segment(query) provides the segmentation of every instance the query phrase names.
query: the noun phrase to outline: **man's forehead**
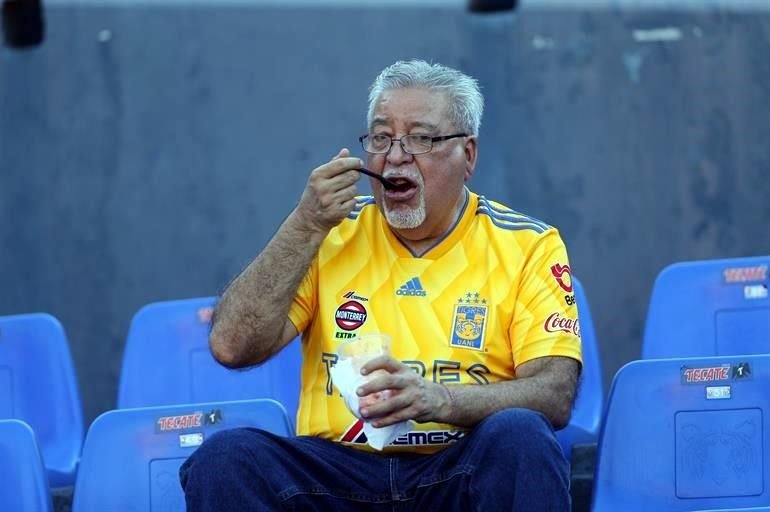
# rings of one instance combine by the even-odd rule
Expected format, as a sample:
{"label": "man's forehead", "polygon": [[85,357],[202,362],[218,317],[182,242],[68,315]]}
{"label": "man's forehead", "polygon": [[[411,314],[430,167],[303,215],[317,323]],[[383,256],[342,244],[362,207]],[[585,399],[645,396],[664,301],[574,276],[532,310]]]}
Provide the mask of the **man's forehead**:
{"label": "man's forehead", "polygon": [[437,129],[448,119],[448,108],[447,99],[444,93],[422,89],[407,89],[385,90],[376,102],[371,121],[372,127],[379,126],[388,126],[395,123],[404,124],[410,128]]}

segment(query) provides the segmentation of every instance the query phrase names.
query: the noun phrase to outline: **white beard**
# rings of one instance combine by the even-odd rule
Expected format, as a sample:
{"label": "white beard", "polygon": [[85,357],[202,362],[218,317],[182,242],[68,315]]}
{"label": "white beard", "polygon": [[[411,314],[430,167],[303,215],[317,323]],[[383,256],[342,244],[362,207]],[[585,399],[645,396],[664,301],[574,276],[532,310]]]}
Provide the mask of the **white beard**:
{"label": "white beard", "polygon": [[[396,229],[413,229],[422,225],[426,218],[426,208],[424,192],[424,182],[421,174],[417,173],[413,176],[409,176],[417,184],[418,204],[414,209],[403,204],[399,204],[399,208],[395,210],[391,209],[387,201],[383,201],[383,209],[387,221],[390,226]],[[392,177],[392,174],[385,177]]]}
{"label": "white beard", "polygon": [[407,207],[392,211],[386,201],[384,205],[384,211],[386,219],[390,226],[397,229],[413,229],[419,227],[426,220],[426,212],[425,199],[421,190],[419,193],[419,205],[415,208]]}

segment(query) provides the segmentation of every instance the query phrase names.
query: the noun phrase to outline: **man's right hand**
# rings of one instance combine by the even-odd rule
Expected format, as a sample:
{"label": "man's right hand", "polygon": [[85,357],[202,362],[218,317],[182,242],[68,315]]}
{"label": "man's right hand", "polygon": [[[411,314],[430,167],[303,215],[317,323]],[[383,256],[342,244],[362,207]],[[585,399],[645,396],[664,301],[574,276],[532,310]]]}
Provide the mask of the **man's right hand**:
{"label": "man's right hand", "polygon": [[227,288],[217,306],[210,337],[211,352],[220,363],[231,368],[240,368],[261,363],[273,356],[297,335],[297,329],[289,318],[288,313],[299,286],[330,229],[340,223],[355,205],[356,183],[360,174],[353,170],[362,164],[358,158],[351,158],[348,149],[342,149],[331,161],[312,171],[299,203],[263,250]]}
{"label": "man's right hand", "polygon": [[357,192],[356,183],[360,177],[359,173],[352,170],[363,167],[363,163],[359,158],[351,157],[349,150],[343,148],[331,161],[316,168],[311,173],[300,201],[295,211],[305,226],[324,235],[343,220],[352,210]]}

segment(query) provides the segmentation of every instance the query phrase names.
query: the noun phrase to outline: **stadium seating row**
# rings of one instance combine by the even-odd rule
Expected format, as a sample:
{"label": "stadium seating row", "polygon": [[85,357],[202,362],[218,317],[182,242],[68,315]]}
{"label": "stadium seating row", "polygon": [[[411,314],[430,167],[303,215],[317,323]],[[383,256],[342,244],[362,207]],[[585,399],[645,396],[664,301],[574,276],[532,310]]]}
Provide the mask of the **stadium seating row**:
{"label": "stadium seating row", "polygon": [[[0,444],[0,451],[40,446],[46,470],[22,475],[28,485],[19,485],[12,479],[0,479],[0,509],[50,510],[39,494],[52,487],[75,484],[74,510],[185,510],[177,475],[178,467],[206,436],[224,428],[255,426],[291,436],[299,392],[300,340],[295,340],[272,361],[249,371],[230,371],[215,363],[208,350],[207,337],[213,297],[147,305],[135,315],[127,338],[116,409],[99,416],[90,427],[81,453],[83,427],[78,396],[64,330],[52,316],[37,314],[0,318],[0,418],[21,418],[33,428],[13,420],[0,423],[0,438],[27,438],[26,442]],[[712,510],[738,507],[745,511],[769,503],[767,429],[762,419],[769,401],[770,357],[752,354],[770,353],[770,303],[767,298],[767,267],[770,257],[673,265],[660,274],[653,291],[643,349],[644,358],[700,356],[689,360],[675,359],[634,361],[617,372],[601,432],[594,510]],[[603,413],[601,371],[590,311],[582,286],[574,280],[584,349],[584,370],[570,426],[557,433],[566,454],[574,444],[596,442]],[[9,495],[24,505],[15,508],[2,501]],[[42,463],[39,455],[26,458],[35,463]],[[34,399],[24,395],[34,389]],[[681,327],[696,322],[700,327]]]}
{"label": "stadium seating row", "polygon": [[593,512],[616,511],[727,512],[770,511],[770,423],[763,420],[770,410],[770,300],[768,296],[770,256],[680,263],[667,267],[657,278],[651,296],[642,347],[642,360],[630,362],[617,372],[612,384],[600,436],[593,502]]}

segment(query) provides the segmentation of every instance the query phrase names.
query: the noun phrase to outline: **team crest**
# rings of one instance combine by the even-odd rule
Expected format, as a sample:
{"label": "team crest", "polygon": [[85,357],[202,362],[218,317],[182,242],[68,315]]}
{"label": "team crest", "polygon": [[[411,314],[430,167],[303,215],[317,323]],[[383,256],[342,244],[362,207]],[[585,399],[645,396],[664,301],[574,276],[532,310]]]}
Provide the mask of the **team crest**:
{"label": "team crest", "polygon": [[454,311],[450,345],[454,347],[471,349],[476,350],[483,350],[483,345],[485,328],[488,310],[485,299],[479,299],[479,294],[467,293],[464,298],[460,298],[454,308]]}

